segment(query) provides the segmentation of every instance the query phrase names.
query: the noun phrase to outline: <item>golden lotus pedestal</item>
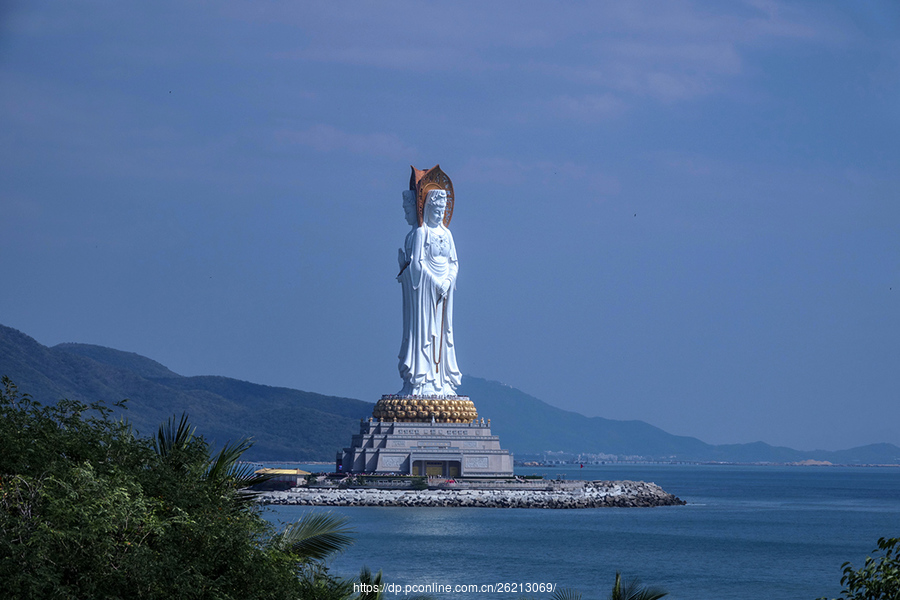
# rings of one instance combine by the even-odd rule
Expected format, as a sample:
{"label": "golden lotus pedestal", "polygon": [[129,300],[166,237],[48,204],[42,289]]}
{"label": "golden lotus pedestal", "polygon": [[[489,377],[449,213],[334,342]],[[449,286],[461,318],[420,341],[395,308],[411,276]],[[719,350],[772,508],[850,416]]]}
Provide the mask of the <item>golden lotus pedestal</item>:
{"label": "golden lotus pedestal", "polygon": [[480,419],[474,404],[467,396],[435,397],[384,395],[375,405],[372,417],[360,420],[360,433],[354,435],[350,446],[336,453],[336,472],[352,473],[391,474],[453,478],[470,476],[481,477],[513,477],[513,455],[500,447],[499,438],[491,433],[489,420]]}
{"label": "golden lotus pedestal", "polygon": [[442,397],[410,396],[404,397],[393,395],[384,396],[377,402],[373,411],[373,418],[383,422],[424,422],[447,423],[471,423],[479,416],[473,402],[466,396]]}

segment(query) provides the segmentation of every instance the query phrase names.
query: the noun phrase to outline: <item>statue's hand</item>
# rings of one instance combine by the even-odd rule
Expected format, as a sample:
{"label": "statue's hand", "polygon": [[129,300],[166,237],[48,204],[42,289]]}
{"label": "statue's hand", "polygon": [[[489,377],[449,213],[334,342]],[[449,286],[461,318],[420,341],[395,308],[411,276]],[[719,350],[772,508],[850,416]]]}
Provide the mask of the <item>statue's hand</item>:
{"label": "statue's hand", "polygon": [[449,279],[445,279],[441,284],[439,288],[440,296],[443,297],[447,296],[450,286],[450,281]]}

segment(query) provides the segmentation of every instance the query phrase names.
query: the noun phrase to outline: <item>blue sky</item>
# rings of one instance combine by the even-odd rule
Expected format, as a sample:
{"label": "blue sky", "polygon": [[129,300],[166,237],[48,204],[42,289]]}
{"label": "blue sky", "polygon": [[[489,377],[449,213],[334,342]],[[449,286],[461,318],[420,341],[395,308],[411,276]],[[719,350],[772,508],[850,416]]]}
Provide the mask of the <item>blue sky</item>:
{"label": "blue sky", "polygon": [[185,375],[214,374],[372,401],[399,389],[400,294],[395,253],[407,231],[400,200],[412,164],[424,169],[438,163],[453,179],[457,197],[452,226],[460,259],[455,318],[457,355],[462,373],[502,381],[562,408],[615,419],[638,419],[713,443],[762,441],[804,449],[835,449],[875,442],[900,443],[900,19],[895,2],[453,2],[160,2],[149,4],[90,2],[5,2],[0,10],[0,273],[0,321],[49,345],[72,340],[142,353]]}

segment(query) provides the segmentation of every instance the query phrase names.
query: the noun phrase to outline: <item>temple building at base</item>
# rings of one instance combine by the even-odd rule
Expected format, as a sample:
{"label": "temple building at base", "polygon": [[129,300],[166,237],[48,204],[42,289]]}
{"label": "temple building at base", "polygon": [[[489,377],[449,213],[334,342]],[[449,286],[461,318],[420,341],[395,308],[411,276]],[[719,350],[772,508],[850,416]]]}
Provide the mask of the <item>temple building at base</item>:
{"label": "temple building at base", "polygon": [[[459,477],[513,477],[513,457],[508,450],[501,449],[498,436],[491,435],[490,425],[475,418],[470,422],[428,422],[427,417],[419,421],[378,421],[373,418],[360,422],[360,433],[353,436],[351,446],[336,454],[336,471],[352,473],[398,474],[454,478]],[[467,397],[457,397],[458,401],[472,404]],[[376,414],[381,412],[376,404]]]}

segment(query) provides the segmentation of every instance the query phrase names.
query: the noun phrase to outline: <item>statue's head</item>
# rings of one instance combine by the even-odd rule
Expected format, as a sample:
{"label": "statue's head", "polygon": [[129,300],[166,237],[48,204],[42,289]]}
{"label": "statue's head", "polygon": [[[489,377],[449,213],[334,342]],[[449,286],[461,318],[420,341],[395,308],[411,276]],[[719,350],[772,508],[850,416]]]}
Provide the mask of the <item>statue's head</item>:
{"label": "statue's head", "polygon": [[427,192],[425,207],[425,220],[429,226],[434,227],[438,226],[443,222],[447,204],[447,194],[446,190],[440,189],[434,189]]}
{"label": "statue's head", "polygon": [[448,228],[453,212],[455,203],[452,183],[449,177],[437,165],[426,172],[413,167],[410,180],[410,189],[415,191],[417,207],[417,221],[420,226],[428,222],[427,207],[429,196],[432,192],[439,191],[443,192],[444,205],[443,210],[443,225]]}

